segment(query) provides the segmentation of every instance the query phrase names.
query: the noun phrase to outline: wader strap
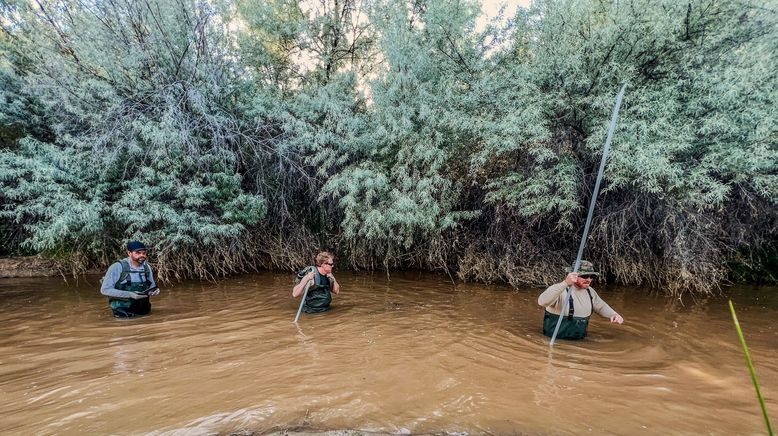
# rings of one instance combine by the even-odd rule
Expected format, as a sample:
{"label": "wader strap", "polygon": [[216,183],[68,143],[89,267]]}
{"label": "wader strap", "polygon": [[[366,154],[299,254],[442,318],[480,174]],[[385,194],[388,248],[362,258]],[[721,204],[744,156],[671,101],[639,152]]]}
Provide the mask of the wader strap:
{"label": "wader strap", "polygon": [[590,316],[592,315],[594,310],[593,303],[593,299],[590,288],[587,288],[587,292],[590,298],[590,305],[591,309],[590,312]]}
{"label": "wader strap", "polygon": [[[574,305],[572,295],[572,290],[570,290],[568,295],[569,301],[569,307],[568,320],[572,320],[573,319],[574,311]],[[590,315],[593,313],[593,296],[592,296],[590,288],[586,288],[587,292],[590,298],[590,308],[591,306]]]}
{"label": "wader strap", "polygon": [[313,288],[318,287],[321,281],[321,275],[319,271],[318,272],[318,267],[314,265],[313,267],[312,265],[312,269],[315,275],[314,274],[313,283]]}

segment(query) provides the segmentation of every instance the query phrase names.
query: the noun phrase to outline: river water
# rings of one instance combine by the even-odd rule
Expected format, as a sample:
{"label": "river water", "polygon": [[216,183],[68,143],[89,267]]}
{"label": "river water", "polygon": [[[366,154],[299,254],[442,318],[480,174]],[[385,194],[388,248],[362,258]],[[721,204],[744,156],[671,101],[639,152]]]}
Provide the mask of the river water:
{"label": "river water", "polygon": [[[327,314],[303,315],[298,325],[292,323],[299,302],[290,297],[293,274],[264,273],[240,276],[216,283],[184,282],[163,288],[150,316],[131,320],[115,320],[99,292],[98,276],[67,283],[60,278],[0,279],[0,434],[146,434],[165,435],[345,429],[384,433],[491,434],[766,434],[764,422],[725,299],[684,302],[627,288],[594,285],[603,298],[626,318],[623,326],[610,325],[604,318],[593,319],[586,341],[559,341],[552,350],[540,332],[542,310],[535,301],[542,289],[514,289],[504,286],[453,283],[445,276],[404,271],[393,275],[339,273],[342,291]],[[730,288],[771,416],[778,419],[778,327],[778,288]]]}

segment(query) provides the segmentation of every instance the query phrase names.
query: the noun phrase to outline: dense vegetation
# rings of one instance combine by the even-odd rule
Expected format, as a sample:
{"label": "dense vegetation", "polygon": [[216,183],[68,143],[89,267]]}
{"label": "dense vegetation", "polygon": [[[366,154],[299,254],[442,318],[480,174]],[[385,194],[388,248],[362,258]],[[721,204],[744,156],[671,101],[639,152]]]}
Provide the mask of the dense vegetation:
{"label": "dense vegetation", "polygon": [[138,238],[153,246],[153,258],[163,276],[209,277],[258,268],[289,268],[305,264],[320,247],[337,251],[343,266],[359,269],[410,267],[443,270],[467,280],[506,281],[514,285],[555,281],[575,257],[615,96],[622,83],[628,86],[585,255],[619,283],[662,287],[672,293],[709,292],[727,280],[775,280],[778,254],[778,25],[776,3],[726,0],[541,1],[479,28],[479,3],[468,0],[193,1],[189,0],[6,0],[0,8],[0,221],[1,254],[40,253],[69,262],[75,271],[112,261],[128,238]]}

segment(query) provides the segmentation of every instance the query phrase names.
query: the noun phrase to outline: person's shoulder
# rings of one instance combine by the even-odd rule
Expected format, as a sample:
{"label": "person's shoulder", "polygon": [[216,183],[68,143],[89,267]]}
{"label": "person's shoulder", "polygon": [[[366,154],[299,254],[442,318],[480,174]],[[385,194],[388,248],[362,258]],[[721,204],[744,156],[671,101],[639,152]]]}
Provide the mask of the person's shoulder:
{"label": "person's shoulder", "polygon": [[105,273],[104,278],[109,277],[114,279],[120,277],[121,274],[123,269],[121,264],[120,261],[116,261],[111,264],[110,264]]}
{"label": "person's shoulder", "polygon": [[310,266],[308,266],[302,269],[297,272],[296,276],[301,279],[307,274],[311,271],[312,267]]}

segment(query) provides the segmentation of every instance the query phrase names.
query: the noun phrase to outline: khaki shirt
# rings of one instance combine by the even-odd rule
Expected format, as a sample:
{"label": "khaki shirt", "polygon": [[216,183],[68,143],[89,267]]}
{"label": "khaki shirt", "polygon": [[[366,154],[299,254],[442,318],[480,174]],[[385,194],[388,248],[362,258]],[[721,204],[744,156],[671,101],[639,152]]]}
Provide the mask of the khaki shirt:
{"label": "khaki shirt", "polygon": [[[590,305],[590,298],[586,290],[573,285],[571,285],[574,309],[574,316],[579,317],[587,317],[591,315],[592,311],[592,304],[595,313],[607,318],[617,314],[617,312],[601,299],[594,289],[590,287],[592,297]],[[563,307],[566,294],[565,290],[568,286],[563,282],[552,285],[547,289],[538,297],[538,304],[546,308],[550,313],[559,315]],[[568,306],[565,311],[570,311]]]}

